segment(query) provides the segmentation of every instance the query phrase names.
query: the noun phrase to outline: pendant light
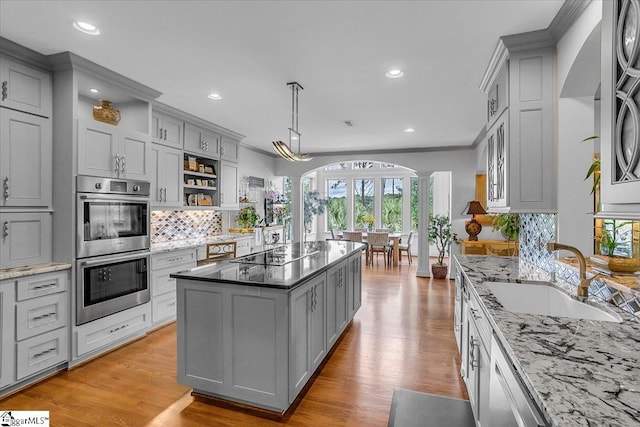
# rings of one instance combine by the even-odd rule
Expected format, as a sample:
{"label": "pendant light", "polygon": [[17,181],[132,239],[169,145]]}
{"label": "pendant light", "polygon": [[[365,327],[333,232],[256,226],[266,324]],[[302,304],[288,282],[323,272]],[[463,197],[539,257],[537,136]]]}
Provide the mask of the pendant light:
{"label": "pendant light", "polygon": [[[300,147],[301,135],[298,130],[298,94],[299,90],[303,90],[303,88],[298,82],[291,82],[286,84],[291,87],[292,95],[292,124],[290,129],[289,127],[289,145],[282,141],[273,141],[274,151],[280,155],[280,156],[289,161],[308,161],[313,158],[307,154],[300,154]],[[297,154],[292,151],[291,146],[292,140],[298,140],[298,152]]]}

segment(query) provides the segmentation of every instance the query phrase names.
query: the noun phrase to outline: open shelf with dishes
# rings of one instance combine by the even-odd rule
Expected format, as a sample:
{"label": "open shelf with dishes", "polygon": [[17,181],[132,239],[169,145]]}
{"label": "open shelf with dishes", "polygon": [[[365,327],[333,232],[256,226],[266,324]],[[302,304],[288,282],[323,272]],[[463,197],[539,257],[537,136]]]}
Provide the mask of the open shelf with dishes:
{"label": "open shelf with dishes", "polygon": [[219,165],[217,159],[208,158],[187,153],[184,153],[183,182],[183,207],[219,207],[218,177],[217,172]]}

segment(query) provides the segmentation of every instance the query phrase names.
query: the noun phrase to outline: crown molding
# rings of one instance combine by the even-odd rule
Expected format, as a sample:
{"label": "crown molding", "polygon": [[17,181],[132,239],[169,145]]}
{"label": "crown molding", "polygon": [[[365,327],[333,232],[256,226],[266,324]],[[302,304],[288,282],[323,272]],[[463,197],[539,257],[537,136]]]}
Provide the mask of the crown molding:
{"label": "crown molding", "polygon": [[144,85],[93,62],[83,58],[71,52],[67,51],[47,56],[52,72],[73,69],[71,70],[83,72],[101,79],[107,82],[118,86],[128,91],[131,95],[147,101],[151,101],[160,96],[161,92]]}
{"label": "crown molding", "polygon": [[508,59],[510,52],[516,52],[525,50],[555,46],[558,41],[575,22],[588,6],[591,4],[592,0],[566,0],[554,18],[549,26],[545,29],[510,35],[500,37],[484,74],[480,83],[479,88],[482,92],[487,93],[491,84],[495,81],[503,65]]}
{"label": "crown molding", "polygon": [[368,150],[337,151],[316,153],[307,153],[311,156],[315,157],[326,157],[340,155],[370,155],[393,154],[422,153],[450,151],[464,151],[473,150],[472,146],[468,145],[466,146],[431,147],[422,147],[399,149]]}
{"label": "crown molding", "polygon": [[166,104],[160,102],[156,100],[151,102],[152,110],[158,111],[172,116],[180,118],[188,122],[211,130],[222,135],[239,141],[246,137],[244,135],[226,128],[214,123],[188,113]]}
{"label": "crown molding", "polygon": [[36,51],[23,46],[10,40],[0,36],[0,53],[4,55],[20,61],[27,64],[46,71],[50,71],[50,67],[46,56]]}
{"label": "crown molding", "polygon": [[551,23],[548,27],[557,42],[575,22],[584,11],[592,2],[592,0],[566,0],[557,14]]}

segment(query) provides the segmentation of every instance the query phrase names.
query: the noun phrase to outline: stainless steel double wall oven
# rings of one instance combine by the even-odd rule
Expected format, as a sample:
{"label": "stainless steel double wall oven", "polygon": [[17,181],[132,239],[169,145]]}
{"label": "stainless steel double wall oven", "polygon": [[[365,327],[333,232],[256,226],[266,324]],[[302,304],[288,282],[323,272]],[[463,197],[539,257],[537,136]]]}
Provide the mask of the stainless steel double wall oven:
{"label": "stainless steel double wall oven", "polygon": [[150,298],[149,282],[150,240],[150,182],[121,179],[114,179],[86,176],[77,176],[77,216],[76,265],[77,269],[76,294],[76,324],[80,325],[105,316],[148,302]]}

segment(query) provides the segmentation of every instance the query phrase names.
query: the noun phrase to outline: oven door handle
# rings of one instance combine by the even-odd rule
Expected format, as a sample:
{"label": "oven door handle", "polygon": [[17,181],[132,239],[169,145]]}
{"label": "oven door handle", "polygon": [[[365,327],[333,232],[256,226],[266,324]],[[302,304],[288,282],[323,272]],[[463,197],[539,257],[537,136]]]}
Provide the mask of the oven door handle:
{"label": "oven door handle", "polygon": [[79,199],[84,201],[91,202],[118,201],[130,203],[133,202],[137,202],[148,203],[149,201],[148,196],[126,195],[114,195],[104,194],[97,197],[94,195],[79,195]]}
{"label": "oven door handle", "polygon": [[87,261],[81,261],[80,266],[84,267],[88,266],[97,265],[108,263],[124,261],[134,259],[138,259],[147,257],[151,256],[149,252],[138,252],[136,253],[123,255],[121,256],[116,256],[100,257],[100,259],[93,260]]}

